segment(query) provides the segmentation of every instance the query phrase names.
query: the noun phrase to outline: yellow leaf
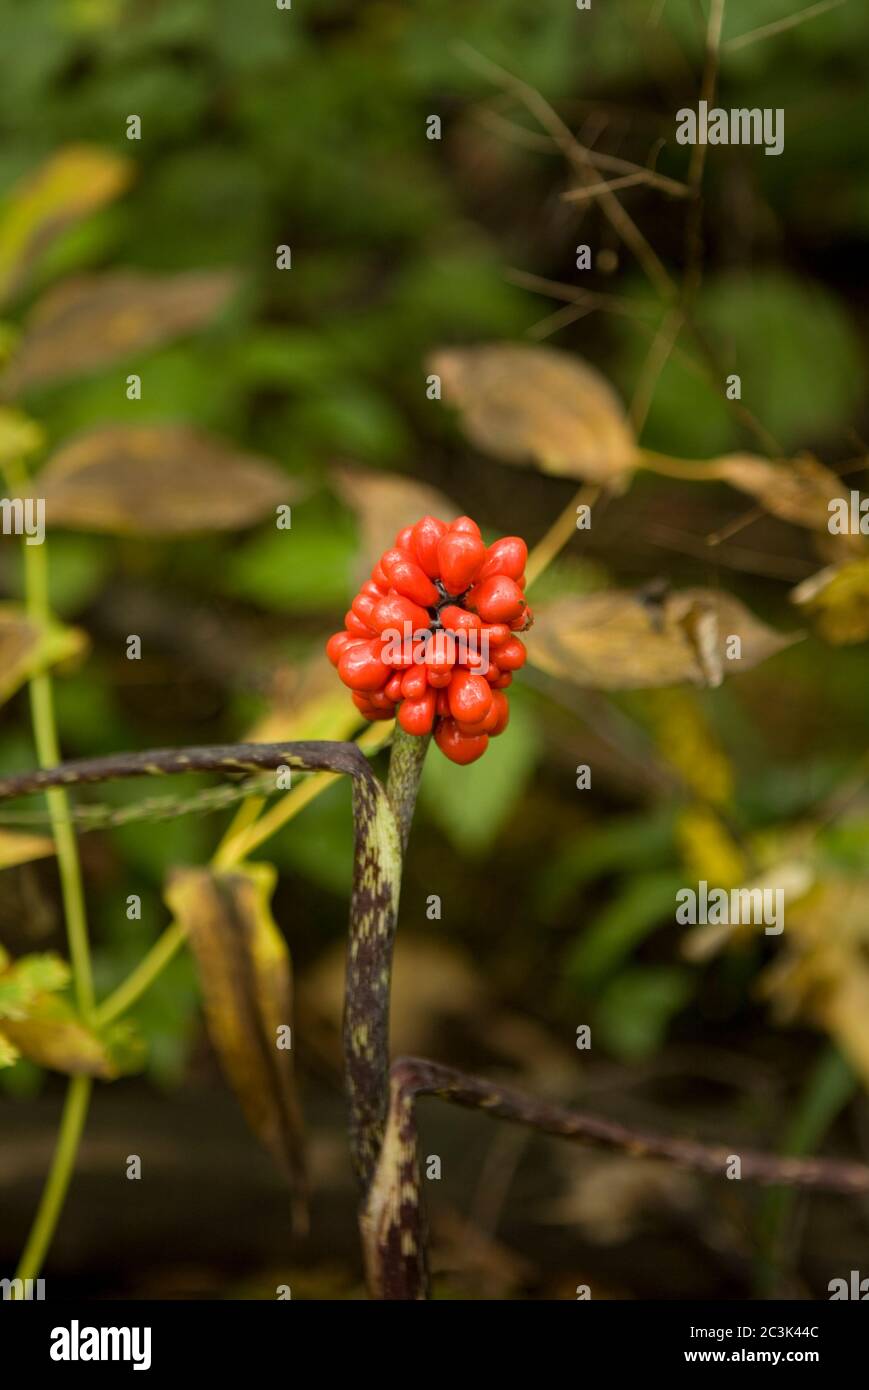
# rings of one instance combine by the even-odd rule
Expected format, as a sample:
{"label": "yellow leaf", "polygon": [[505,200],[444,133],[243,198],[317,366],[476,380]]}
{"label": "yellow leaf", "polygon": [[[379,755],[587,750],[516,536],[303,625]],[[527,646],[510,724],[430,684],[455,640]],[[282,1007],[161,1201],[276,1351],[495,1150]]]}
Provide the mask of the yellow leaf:
{"label": "yellow leaf", "polygon": [[87,649],[87,637],[81,630],[62,626],[52,621],[45,624],[37,624],[29,618],[21,606],[13,603],[0,603],[0,703],[5,701],[34,675],[55,665],[81,655]]}
{"label": "yellow leaf", "polygon": [[205,325],[225,304],[237,284],[234,274],[222,271],[195,272],[166,276],[124,271],[72,278],[49,290],[30,313],[13,358],[0,379],[0,388],[7,398],[37,386],[92,372],[125,357],[148,350]]}
{"label": "yellow leaf", "polygon": [[602,376],[582,360],[549,347],[520,344],[496,344],[441,350],[432,357],[428,370],[440,376],[445,400],[459,408],[464,429],[474,446],[506,463],[535,466],[543,472],[623,488],[636,461],[636,442],[620,399]]}
{"label": "yellow leaf", "polygon": [[52,241],[71,225],[117,197],[129,184],[132,171],[131,162],[107,150],[88,145],[71,145],[60,150],[14,188],[8,196],[0,218],[0,302],[23,287],[35,261]]}
{"label": "yellow leaf", "polygon": [[303,1193],[305,1184],[302,1122],[295,1086],[292,1049],[281,1045],[292,1038],[292,979],[289,952],[268,906],[276,882],[276,872],[270,865],[256,864],[224,875],[205,868],[178,869],[170,876],[165,897],[178,922],[187,927],[203,993],[203,1005],[210,1038],[250,1126]]}
{"label": "yellow leaf", "polygon": [[[719,686],[725,676],[749,669],[798,639],[775,631],[756,619],[739,600],[719,591],[688,589],[658,597],[643,591],[612,590],[583,595],[568,595],[535,609],[535,625],[527,643],[529,659],[547,673],[588,688],[623,690],[676,685],[687,682],[700,686]],[[739,657],[733,639],[739,638]]]}
{"label": "yellow leaf", "polygon": [[805,580],[791,592],[792,601],[805,609],[815,617],[817,629],[823,638],[834,645],[854,644],[869,639],[869,558],[863,558],[840,565],[831,566]]}
{"label": "yellow leaf", "polygon": [[33,495],[44,498],[47,525],[138,536],[167,536],[243,528],[261,520],[298,494],[298,484],[264,458],[243,453],[204,432],[180,426],[157,425],[140,427],[104,426],[77,437],[52,456],[32,486]]}
{"label": "yellow leaf", "polygon": [[869,967],[865,956],[869,939],[869,888],[863,878],[837,877],[818,882],[812,892],[788,909],[784,936],[785,952],[764,974],[761,983],[762,992],[771,999],[780,1017],[790,1022],[801,1017],[827,1032],[850,1060],[869,1088]]}
{"label": "yellow leaf", "polygon": [[744,883],[747,867],[745,855],[717,814],[707,806],[695,805],[682,812],[677,819],[676,836],[688,881],[705,880],[717,887],[728,889]]}
{"label": "yellow leaf", "polygon": [[651,719],[656,744],[664,758],[679,774],[684,783],[704,801],[722,806],[731,800],[733,789],[733,776],[730,762],[704,716],[699,697],[695,692],[679,687],[650,694],[645,707]]}
{"label": "yellow leaf", "polygon": [[21,1055],[41,1066],[69,1075],[84,1075],[103,1080],[113,1080],[141,1065],[143,1049],[131,1026],[124,1022],[115,1023],[99,1034],[83,1022],[66,1001],[54,995],[47,994],[38,997],[29,1007],[25,1017],[19,1019],[3,1018],[2,1032]]}

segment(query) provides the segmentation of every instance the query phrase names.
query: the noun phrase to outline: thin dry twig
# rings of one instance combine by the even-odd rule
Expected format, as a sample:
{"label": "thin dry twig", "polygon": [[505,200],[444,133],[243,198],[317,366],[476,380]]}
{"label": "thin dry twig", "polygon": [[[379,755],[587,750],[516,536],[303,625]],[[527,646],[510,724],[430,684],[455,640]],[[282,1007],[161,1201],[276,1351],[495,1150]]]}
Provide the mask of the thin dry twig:
{"label": "thin dry twig", "polygon": [[846,0],[819,0],[819,3],[812,5],[801,11],[748,32],[725,42],[722,46],[726,51],[736,51],[758,41],[793,28],[809,20],[840,6]]}
{"label": "thin dry twig", "polygon": [[[502,88],[512,92],[549,133],[584,183],[596,181],[597,175],[590,152],[582,146],[555,110],[535,88],[480,53],[470,45],[463,41],[456,45],[456,52],[467,64]],[[661,260],[613,193],[607,191],[597,194],[600,206],[613,227],[638,260],[651,282],[662,296],[668,299],[675,297],[677,288]]]}
{"label": "thin dry twig", "polygon": [[[675,197],[683,198],[689,196],[690,190],[687,184],[657,172],[651,164],[642,165],[611,154],[596,150],[576,139],[577,147],[585,153],[589,160],[598,170],[637,176],[637,181]],[[477,113],[479,122],[518,146],[541,153],[564,153],[552,136],[530,130],[496,111],[484,108]],[[661,141],[656,141],[653,151],[656,157],[661,147]]]}

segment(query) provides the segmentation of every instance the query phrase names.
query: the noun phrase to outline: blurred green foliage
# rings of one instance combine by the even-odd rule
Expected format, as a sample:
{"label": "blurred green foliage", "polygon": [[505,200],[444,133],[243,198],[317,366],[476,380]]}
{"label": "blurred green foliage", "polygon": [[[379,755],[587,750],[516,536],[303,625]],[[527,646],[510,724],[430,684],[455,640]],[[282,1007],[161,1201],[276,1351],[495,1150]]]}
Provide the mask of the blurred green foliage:
{"label": "blurred green foliage", "polygon": [[[236,738],[269,704],[269,671],[306,658],[340,622],[359,575],[359,526],[329,487],[328,467],[344,459],[433,482],[489,529],[540,538],[572,494],[566,481],[504,470],[470,450],[447,412],[425,402],[424,358],[440,344],[523,338],[561,303],[513,284],[512,268],[576,285],[576,243],[618,250],[617,271],[580,280],[638,311],[577,317],[549,340],[594,362],[630,401],[663,311],[598,209],[562,203],[569,176],[557,152],[525,147],[532,120],[481,71],[475,52],[534,85],[589,142],[642,165],[661,139],[659,170],[682,180],[688,161],[673,140],[674,111],[696,100],[704,37],[693,0],[627,0],[579,14],[567,0],[375,0],[297,0],[291,13],[235,0],[0,0],[0,195],[61,145],[86,140],[135,160],[136,180],[125,197],[62,236],[41,261],[23,308],[63,275],[118,266],[166,271],[231,265],[244,280],[230,307],[207,331],[91,377],[28,395],[51,446],[102,421],[193,422],[272,457],[307,489],[293,516],[293,565],[275,528],[171,544],[64,535],[51,539],[52,600],[60,615],[89,629],[95,646],[86,663],[57,681],[59,719],[67,755]],[[649,1058],[671,1038],[709,1040],[722,1021],[751,1040],[754,1016],[745,995],[765,945],[752,941],[722,984],[712,1024],[703,1009],[705,976],[680,962],[672,924],[672,895],[686,873],[675,824],[691,798],[679,780],[648,785],[647,765],[662,762],[643,696],[597,701],[519,677],[508,732],[471,769],[429,759],[404,895],[417,922],[427,893],[442,890],[449,905],[440,933],[489,960],[494,986],[570,1039],[578,1009],[604,1050],[624,1062]],[[843,461],[865,434],[866,312],[869,253],[869,125],[864,118],[869,9],[850,2],[780,35],[730,50],[727,42],[784,16],[781,0],[728,0],[721,63],[720,104],[785,109],[785,154],[710,148],[705,178],[704,271],[695,313],[724,370],[741,373],[744,403],[783,449]],[[744,837],[800,821],[846,781],[866,743],[866,648],[830,650],[814,637],[699,702],[736,773],[730,817]],[[626,499],[613,501],[540,585],[539,596],[656,578],[724,585],[783,628],[795,625],[784,584],[763,563],[778,552],[800,577],[821,566],[808,537],[768,520],[718,557],[701,540],[745,509],[744,499],[644,478]],[[101,993],[118,983],[160,932],[162,878],[172,864],[204,861],[216,840],[213,821],[189,817],[111,830],[84,845]],[[302,968],[342,935],[350,871],[349,794],[343,786],[321,797],[268,850],[283,872],[276,906]],[[648,447],[691,457],[754,446],[685,339],[660,372],[642,439]],[[197,999],[189,960],[177,958],[135,1011],[150,1046],[150,1073],[164,1083],[184,1074]],[[623,201],[675,278],[682,272],[684,205],[639,188]],[[825,864],[856,875],[869,871],[864,820],[830,826],[820,841]],[[0,769],[30,764],[26,701],[19,696],[0,725]],[[150,655],[139,671],[122,660],[128,601]],[[20,592],[19,555],[0,540],[2,595]],[[574,766],[600,755],[591,793],[576,792]],[[143,376],[142,402],[127,405],[122,382],[134,370]],[[12,903],[2,917],[23,950],[29,939]],[[136,783],[100,793],[119,806],[143,794]],[[34,1078],[23,1063],[0,1079],[18,1090]],[[142,895],[143,922],[125,920],[126,894]],[[275,271],[275,246],[292,245],[293,271]],[[425,140],[428,114],[442,115],[444,141]],[[124,139],[129,114],[142,117],[142,142]],[[39,866],[41,893],[54,892],[53,866]]]}

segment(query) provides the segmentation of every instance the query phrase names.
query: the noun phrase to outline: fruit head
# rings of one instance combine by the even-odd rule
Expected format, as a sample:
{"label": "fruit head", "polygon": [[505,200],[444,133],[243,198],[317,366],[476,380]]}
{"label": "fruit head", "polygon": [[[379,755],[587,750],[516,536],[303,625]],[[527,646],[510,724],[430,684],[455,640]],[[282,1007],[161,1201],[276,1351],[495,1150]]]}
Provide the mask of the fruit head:
{"label": "fruit head", "polygon": [[534,618],[524,596],[527,547],[521,537],[505,537],[486,548],[477,524],[466,515],[449,524],[429,515],[402,529],[374,567],[345,616],[345,628],[328,639],[327,654],[360,711],[369,721],[396,718],[402,730],[417,737],[432,733],[443,755],[459,764],[469,764],[484,754],[490,738],[504,732],[510,716],[506,689],[526,659],[525,646],[516,634],[529,628]]}

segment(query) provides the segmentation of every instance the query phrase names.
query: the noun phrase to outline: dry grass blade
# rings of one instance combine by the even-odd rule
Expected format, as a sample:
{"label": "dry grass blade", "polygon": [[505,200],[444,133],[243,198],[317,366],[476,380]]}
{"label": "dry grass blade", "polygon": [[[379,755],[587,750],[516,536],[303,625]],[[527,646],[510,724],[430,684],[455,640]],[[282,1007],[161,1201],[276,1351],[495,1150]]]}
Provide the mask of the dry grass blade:
{"label": "dry grass blade", "polygon": [[202,327],[222,309],[236,287],[236,277],[228,271],[193,272],[167,276],[122,271],[96,275],[86,275],[67,280],[43,295],[29,316],[12,360],[0,380],[0,389],[7,398],[30,389],[88,373],[136,353],[148,350]]}

